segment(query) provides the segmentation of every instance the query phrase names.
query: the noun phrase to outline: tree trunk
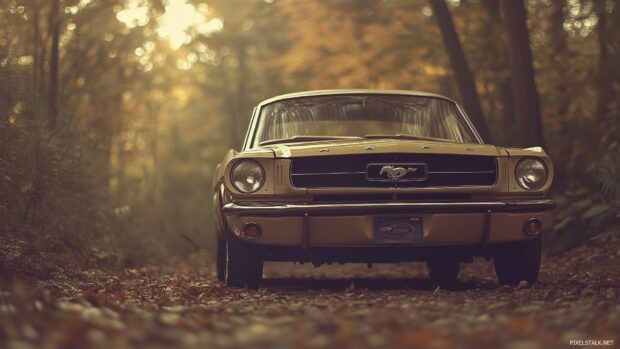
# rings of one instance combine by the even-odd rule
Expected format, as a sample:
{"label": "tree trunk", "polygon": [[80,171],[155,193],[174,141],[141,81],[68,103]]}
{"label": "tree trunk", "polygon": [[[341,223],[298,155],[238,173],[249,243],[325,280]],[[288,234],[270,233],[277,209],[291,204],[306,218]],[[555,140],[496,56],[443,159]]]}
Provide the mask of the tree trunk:
{"label": "tree trunk", "polygon": [[40,22],[40,8],[37,0],[33,5],[34,6],[33,13],[33,46],[33,89],[32,110],[30,114],[30,119],[39,120],[40,108],[40,86],[39,63],[42,58],[40,54]]}
{"label": "tree trunk", "polygon": [[512,89],[519,134],[520,145],[525,147],[540,146],[545,147],[541,118],[539,98],[536,86],[527,26],[526,21],[526,11],[523,0],[502,0],[502,5],[510,47],[510,58]]}
{"label": "tree trunk", "polygon": [[59,64],[59,47],[60,25],[60,0],[53,0],[49,20],[50,18],[50,26],[52,43],[51,43],[49,67],[50,73],[49,81],[48,110],[48,124],[51,129],[55,129],[58,121],[58,86]]}
{"label": "tree trunk", "polygon": [[487,125],[484,116],[473,76],[468,64],[458,36],[456,32],[452,18],[448,8],[444,0],[428,0],[431,6],[441,32],[455,78],[457,86],[464,108],[472,120],[481,136],[487,141],[491,140]]}
{"label": "tree trunk", "polygon": [[553,85],[557,98],[554,103],[557,107],[555,116],[560,120],[560,132],[563,132],[567,122],[566,117],[570,108],[571,99],[568,93],[568,88],[567,73],[570,68],[567,36],[563,26],[565,19],[566,2],[562,0],[551,1],[551,12],[549,18],[549,26],[548,35],[550,39],[549,44],[551,50],[552,68],[554,71],[554,81]]}
{"label": "tree trunk", "polygon": [[485,31],[480,34],[484,36],[485,50],[488,62],[486,68],[495,73],[493,78],[496,88],[495,97],[501,106],[502,141],[502,145],[509,146],[513,146],[517,144],[517,138],[514,132],[516,128],[516,117],[514,113],[514,107],[508,62],[508,50],[503,29],[499,0],[483,0],[482,2],[487,16],[487,20],[483,29]]}
{"label": "tree trunk", "polygon": [[606,0],[594,0],[594,10],[598,18],[596,32],[598,37],[599,55],[597,83],[598,96],[596,110],[596,116],[599,120],[603,120],[609,111],[609,105],[613,97],[612,87],[613,75],[610,66],[609,44],[610,40],[608,33],[608,15],[606,9]]}
{"label": "tree trunk", "polygon": [[[570,78],[572,76],[570,59],[572,55],[569,51],[568,36],[564,28],[564,23],[566,18],[565,13],[568,3],[564,0],[551,1],[548,20],[547,35],[547,44],[550,49],[549,61],[551,65],[549,68],[552,74],[551,83],[553,94],[548,98],[552,101],[548,103],[556,107],[553,109],[554,117],[557,121],[558,125],[553,131],[564,135],[568,130],[569,123],[568,114],[573,100],[569,92]],[[564,187],[566,180],[566,166],[569,162],[569,155],[574,153],[572,142],[562,142],[555,145],[552,156],[558,165],[554,168],[554,190],[561,191]]]}

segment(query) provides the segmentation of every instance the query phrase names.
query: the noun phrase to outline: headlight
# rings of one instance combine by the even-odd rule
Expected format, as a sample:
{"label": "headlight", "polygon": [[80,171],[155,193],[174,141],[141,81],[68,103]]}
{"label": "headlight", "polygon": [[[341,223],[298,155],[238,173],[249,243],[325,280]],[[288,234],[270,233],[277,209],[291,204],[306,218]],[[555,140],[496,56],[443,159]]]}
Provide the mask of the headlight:
{"label": "headlight", "polygon": [[265,173],[263,168],[256,160],[240,160],[233,166],[231,173],[231,181],[234,187],[239,191],[243,193],[252,193],[258,191],[263,186],[265,178]]}
{"label": "headlight", "polygon": [[528,190],[537,190],[543,187],[547,180],[548,175],[546,166],[542,160],[535,158],[522,158],[517,164],[515,171],[515,176],[517,181],[522,188]]}

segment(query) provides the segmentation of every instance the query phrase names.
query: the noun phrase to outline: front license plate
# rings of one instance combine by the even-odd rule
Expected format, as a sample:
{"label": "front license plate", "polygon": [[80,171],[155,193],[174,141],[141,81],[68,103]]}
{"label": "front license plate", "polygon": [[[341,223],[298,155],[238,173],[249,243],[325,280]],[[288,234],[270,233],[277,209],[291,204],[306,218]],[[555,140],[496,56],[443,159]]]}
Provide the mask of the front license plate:
{"label": "front license plate", "polygon": [[373,241],[376,243],[415,243],[423,241],[423,230],[422,219],[419,217],[376,217],[374,220],[374,232]]}

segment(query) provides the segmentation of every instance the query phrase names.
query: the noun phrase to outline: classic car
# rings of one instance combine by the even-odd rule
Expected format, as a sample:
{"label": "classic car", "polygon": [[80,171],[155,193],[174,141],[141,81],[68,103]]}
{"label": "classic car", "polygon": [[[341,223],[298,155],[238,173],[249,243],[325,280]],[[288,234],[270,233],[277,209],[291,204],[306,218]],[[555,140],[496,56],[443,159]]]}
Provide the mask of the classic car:
{"label": "classic car", "polygon": [[229,150],[216,169],[213,184],[214,215],[217,238],[217,277],[229,286],[255,288],[261,285],[264,261],[310,262],[317,266],[326,263],[392,263],[407,261],[425,262],[431,282],[446,287],[457,281],[460,263],[472,261],[476,255],[492,259],[500,284],[515,285],[522,281],[532,283],[537,281],[541,258],[542,221],[545,211],[554,208],[554,203],[545,196],[552,182],[553,168],[550,158],[540,147],[522,149],[508,148],[485,144],[464,111],[455,101],[440,95],[422,92],[369,90],[327,90],[288,94],[262,101],[254,110],[241,151]]}

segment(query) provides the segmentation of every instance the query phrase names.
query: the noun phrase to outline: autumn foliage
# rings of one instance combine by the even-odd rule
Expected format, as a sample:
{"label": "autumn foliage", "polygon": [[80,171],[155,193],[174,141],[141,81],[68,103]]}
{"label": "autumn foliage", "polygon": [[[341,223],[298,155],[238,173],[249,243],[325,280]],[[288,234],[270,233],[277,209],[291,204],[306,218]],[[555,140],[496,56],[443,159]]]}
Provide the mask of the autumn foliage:
{"label": "autumn foliage", "polygon": [[267,97],[296,90],[334,88],[372,88],[422,90],[440,93],[461,101],[492,143],[507,146],[546,145],[558,170],[554,192],[559,206],[547,227],[551,251],[560,252],[587,241],[617,221],[620,192],[619,94],[620,82],[620,2],[609,0],[560,1],[386,1],[356,0],[324,1],[156,0],[152,1],[4,0],[0,2],[0,237],[3,246],[18,246],[20,252],[1,251],[2,263],[21,265],[54,256],[81,265],[131,266],[149,260],[192,254],[207,255],[211,248],[211,180],[215,164],[227,148],[240,146],[253,104]]}

